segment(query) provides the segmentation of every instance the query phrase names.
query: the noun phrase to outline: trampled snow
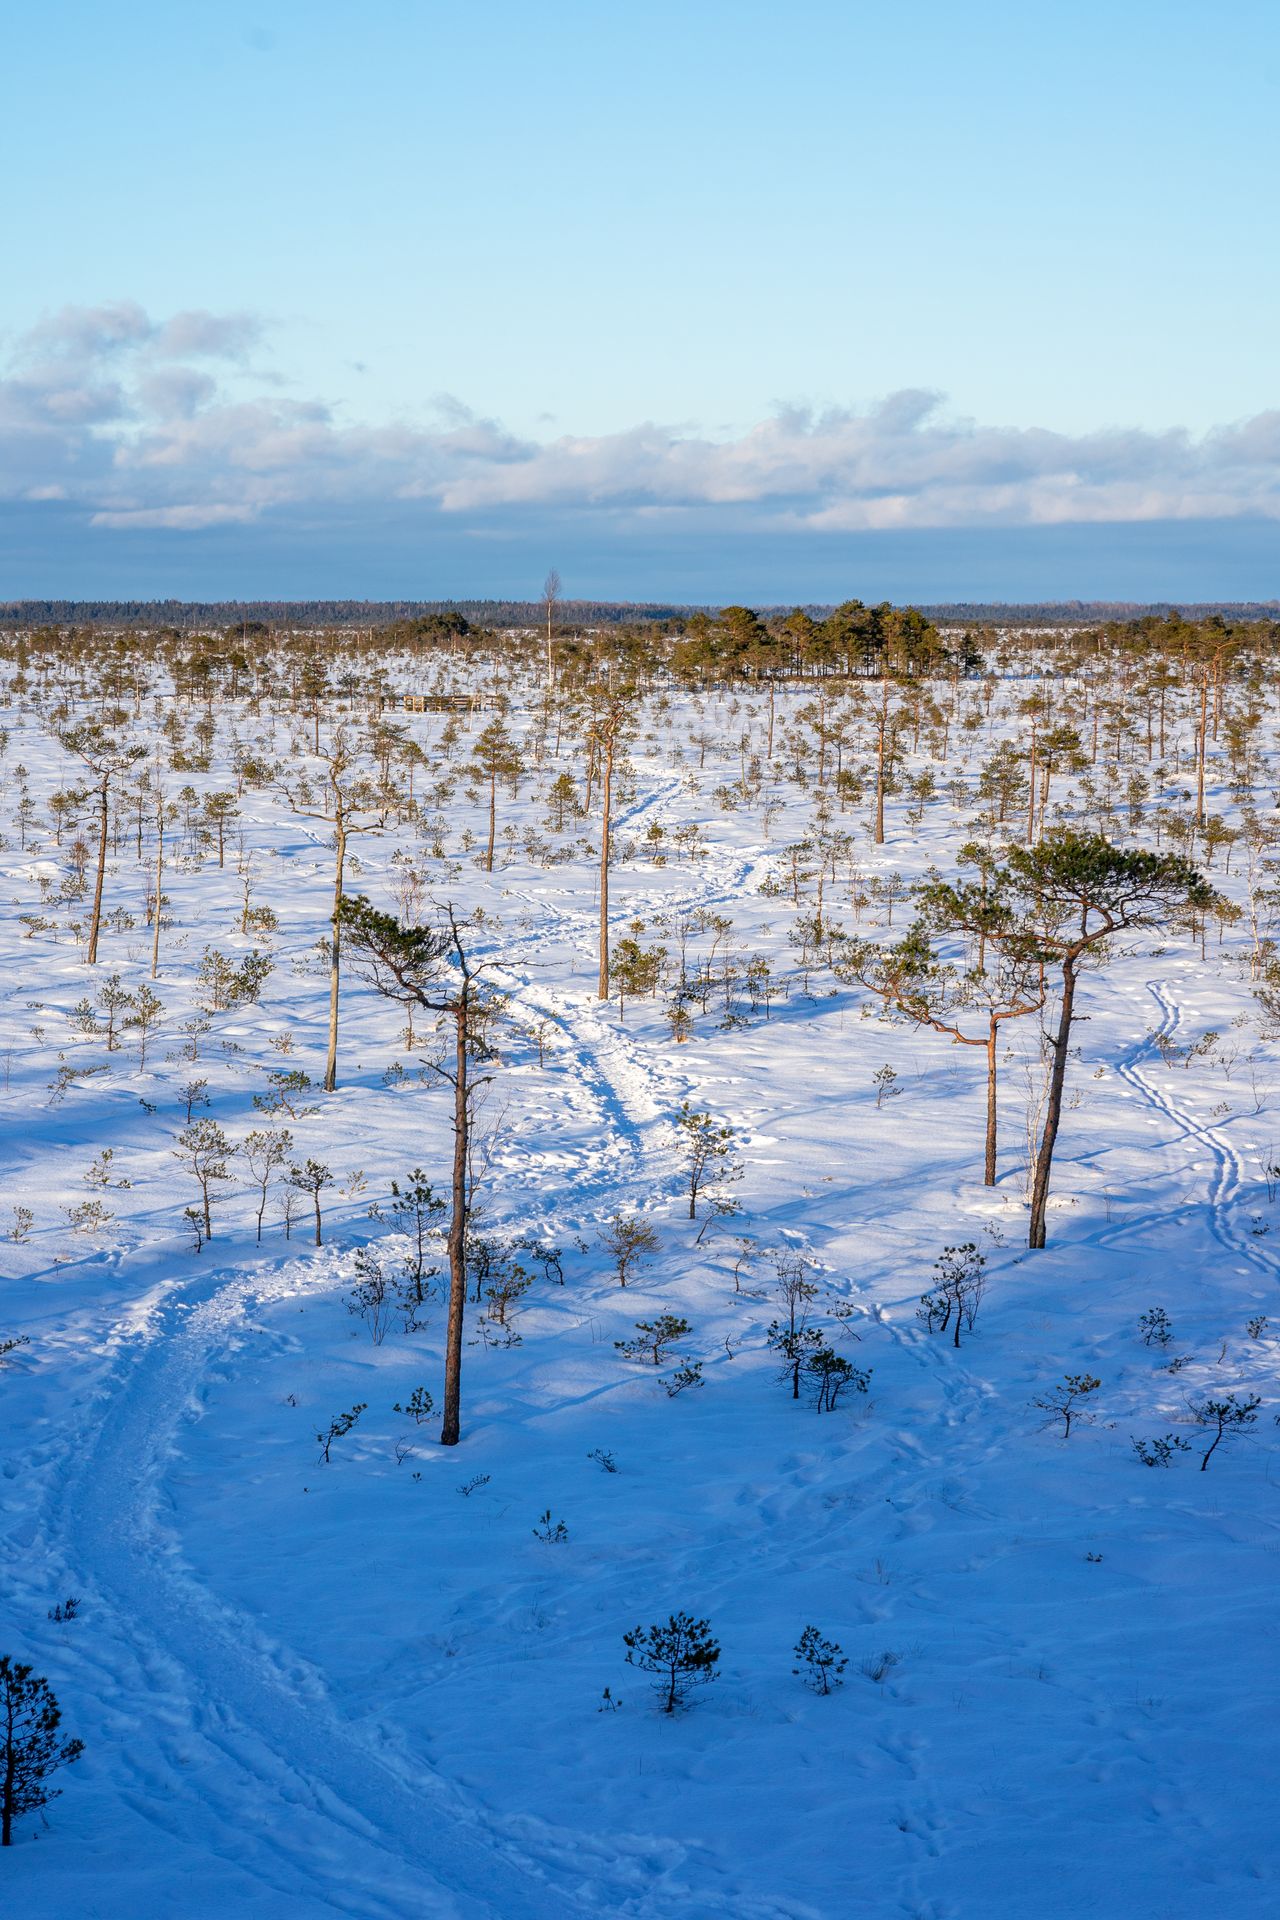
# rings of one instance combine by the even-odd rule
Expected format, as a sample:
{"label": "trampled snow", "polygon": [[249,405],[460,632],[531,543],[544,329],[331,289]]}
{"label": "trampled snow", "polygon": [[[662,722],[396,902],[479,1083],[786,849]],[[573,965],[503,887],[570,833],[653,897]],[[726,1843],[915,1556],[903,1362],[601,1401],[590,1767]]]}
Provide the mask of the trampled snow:
{"label": "trampled snow", "polygon": [[[677,1045],[659,998],[596,1000],[594,814],[553,829],[545,789],[581,761],[571,736],[500,800],[496,871],[474,864],[485,813],[438,762],[439,715],[403,716],[441,788],[416,819],[359,837],[347,886],[394,908],[406,854],[432,897],[486,910],[478,938],[506,995],[474,1172],[485,1229],[562,1248],[563,1283],[539,1270],[506,1331],[469,1306],[460,1447],[392,1410],[422,1384],[440,1401],[443,1301],[378,1344],[347,1304],[359,1247],[399,1245],[368,1209],[418,1165],[447,1189],[450,1097],[402,1037],[403,1015],[347,970],[337,1091],[290,1125],[296,1151],[332,1168],[322,1249],[272,1199],[260,1248],[243,1168],[215,1201],[213,1241],[196,1253],[184,1214],[196,1193],[174,1152],[184,1081],[207,1078],[211,1113],[235,1140],[263,1120],[250,1103],[271,1067],[323,1072],[328,986],[315,952],[332,903],[329,833],[271,785],[245,788],[225,860],[175,824],[157,990],[166,1011],[146,1061],[75,1029],[74,1006],[115,971],[130,991],[149,978],[150,831],[122,818],[107,881],[108,924],[96,970],[38,884],[67,870],[44,804],[76,771],[30,707],[11,716],[3,854],[5,1206],[33,1212],[30,1235],[0,1242],[0,1336],[29,1336],[3,1363],[3,1650],[37,1663],[87,1750],[43,1820],[24,1820],[0,1866],[5,1910],[28,1920],[306,1920],[333,1912],[385,1920],[550,1920],[586,1914],[650,1920],[1038,1920],[1274,1913],[1280,1889],[1272,1772],[1277,1731],[1275,1334],[1280,1224],[1263,1173],[1279,1157],[1274,1042],[1260,1035],[1244,926],[1142,941],[1085,980],[1045,1252],[1026,1252],[1025,1121],[1035,1022],[1019,1022],[1002,1075],[1001,1181],[982,1187],[982,1051],[876,1018],[864,993],[797,957],[788,850],[814,831],[815,789],[782,754],[744,798],[739,735],[763,746],[762,701],[682,696],[647,712],[632,749],[611,886],[613,932],[668,949],[766,956],[780,996],[754,1008],[743,982],[714,994]],[[884,847],[870,844],[865,801],[818,824],[849,836],[823,907],[846,927],[877,876],[951,866],[975,811],[939,793],[914,821],[899,794]],[[828,1415],[792,1398],[765,1343],[780,1259],[807,1260],[831,1343],[872,1377]],[[708,1619],[723,1649],[719,1675],[670,1718],[624,1655],[623,1632],[682,1609]],[[674,1117],[685,1098],[735,1129],[739,1213],[689,1222]],[[209,771],[163,774],[168,792],[232,790],[231,735],[306,763],[309,721],[223,702]],[[987,1296],[958,1352],[915,1315],[943,1246],[972,1240],[986,1254]],[[275,959],[260,1001],[214,1014],[195,1063],[181,1055],[203,947]],[[1197,1402],[1219,1391],[1262,1393],[1260,1420],[1201,1471]],[[660,1235],[659,1255],[621,1290],[597,1236],[616,1207],[638,1209]],[[1064,1440],[1031,1403],[1069,1371],[1096,1374],[1095,1417]],[[845,1650],[844,1685],[822,1697],[794,1674],[793,1645],[810,1622]],[[691,1323],[664,1368],[626,1361],[613,1345],[661,1311]],[[1130,1442],[1173,1432],[1192,1444],[1167,1470],[1143,1468]],[[1000,704],[945,769],[968,776],[1007,722]],[[280,931],[243,936],[240,863]],[[315,1433],[359,1403],[368,1409],[322,1464]],[[13,803],[21,761],[37,808],[23,849]],[[1158,1304],[1173,1323],[1169,1346],[1143,1344],[1138,1317]],[[670,1396],[672,1365],[699,1361],[705,1384]],[[1243,900],[1246,876],[1217,857],[1213,881]],[[887,1062],[898,1077],[880,1106],[872,1074]],[[58,1057],[87,1072],[56,1093]],[[804,701],[780,695],[780,735]],[[83,1178],[107,1146],[106,1186]],[[90,1197],[110,1219],[68,1219]],[[537,1537],[547,1510],[568,1539]]]}

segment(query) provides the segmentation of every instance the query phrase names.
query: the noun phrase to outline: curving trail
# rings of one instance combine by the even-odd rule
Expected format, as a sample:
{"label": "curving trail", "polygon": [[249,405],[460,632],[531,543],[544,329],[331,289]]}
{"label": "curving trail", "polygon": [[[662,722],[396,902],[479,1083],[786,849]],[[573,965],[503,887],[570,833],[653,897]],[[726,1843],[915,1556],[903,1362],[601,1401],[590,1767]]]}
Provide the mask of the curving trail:
{"label": "curving trail", "polygon": [[[1116,1063],[1117,1074],[1146,1102],[1166,1117],[1180,1134],[1209,1156],[1211,1169],[1207,1200],[1210,1230],[1225,1250],[1274,1276],[1280,1276],[1280,1259],[1235,1219],[1236,1211],[1245,1188],[1245,1171],[1241,1157],[1224,1133],[1182,1106],[1168,1090],[1145,1071],[1142,1063],[1157,1053],[1157,1039],[1175,1038],[1182,1024],[1182,1014],[1167,980],[1150,980],[1146,984],[1160,1011],[1160,1021],[1154,1033],[1147,1035]],[[1111,1244],[1133,1230],[1131,1224],[1099,1237]]]}
{"label": "curving trail", "polygon": [[[266,1911],[290,1915],[335,1912],[379,1920],[551,1920],[551,1916],[617,1916],[619,1920],[687,1920],[695,1914],[734,1920],[804,1920],[807,1907],[684,1887],[670,1871],[671,1850],[622,1835],[609,1842],[526,1818],[506,1823],[453,1787],[424,1758],[404,1752],[375,1721],[347,1719],[334,1707],[321,1672],[202,1583],[185,1561],[166,1482],[183,1422],[198,1415],[202,1387],[255,1329],[254,1314],[265,1303],[334,1286],[340,1254],[331,1251],[266,1274],[223,1270],[166,1290],[148,1313],[120,1322],[116,1358],[96,1401],[64,1448],[40,1531],[52,1557],[76,1573],[97,1623],[88,1661],[104,1702],[148,1700],[147,1718],[120,1748],[118,1788],[131,1808],[261,1887]],[[554,993],[516,963],[504,969],[519,1002],[554,1022],[565,1042],[578,1098],[589,1103],[603,1150],[584,1200],[602,1209],[607,1195],[663,1187],[670,1178],[669,1091],[658,1093],[629,1038],[607,1023],[596,1002]],[[752,859],[716,867],[686,904],[724,903],[749,881]],[[591,925],[590,913],[559,915],[566,933]],[[639,803],[629,818],[667,797],[666,787]]]}

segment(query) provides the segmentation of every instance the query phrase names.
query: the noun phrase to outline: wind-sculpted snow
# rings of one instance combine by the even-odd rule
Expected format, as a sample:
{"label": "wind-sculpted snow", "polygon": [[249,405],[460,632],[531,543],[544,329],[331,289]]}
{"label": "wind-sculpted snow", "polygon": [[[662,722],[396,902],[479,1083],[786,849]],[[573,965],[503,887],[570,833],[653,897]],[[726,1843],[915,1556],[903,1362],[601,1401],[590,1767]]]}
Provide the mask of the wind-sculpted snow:
{"label": "wind-sculpted snow", "polygon": [[[1184,1920],[1187,1913],[1269,1914],[1280,1876],[1271,1803],[1276,1339],[1274,1042],[1260,1031],[1239,929],[1206,954],[1181,934],[1087,976],[1045,1252],[1026,1253],[1026,1071],[1037,1072],[1034,1022],[1017,1023],[1002,1070],[1001,1181],[982,1187],[980,1053],[872,1016],[863,996],[799,950],[787,850],[814,829],[814,790],[770,771],[777,811],[724,794],[764,708],[707,697],[649,717],[617,815],[611,934],[706,956],[714,942],[767,958],[780,997],[754,1006],[744,984],[718,983],[678,1044],[659,998],[596,999],[593,818],[551,831],[545,789],[578,749],[527,773],[492,877],[470,861],[484,808],[455,793],[439,852],[411,820],[360,839],[348,888],[395,907],[402,852],[422,865],[430,897],[486,910],[473,938],[504,1001],[473,1165],[481,1230],[559,1246],[564,1280],[539,1266],[507,1329],[469,1302],[460,1447],[393,1410],[423,1384],[439,1399],[443,1320],[439,1280],[418,1328],[375,1341],[348,1305],[360,1248],[406,1253],[387,1198],[416,1166],[447,1187],[450,1105],[398,1011],[346,972],[337,1091],[282,1125],[333,1172],[320,1250],[300,1210],[286,1240],[276,1194],[257,1246],[251,1182],[237,1161],[200,1253],[182,1215],[195,1193],[174,1151],[185,1081],[207,1078],[208,1112],[240,1141],[271,1068],[322,1072],[328,987],[313,958],[333,888],[328,832],[270,787],[245,790],[239,824],[257,900],[280,916],[262,1000],[215,1014],[193,1063],[181,1044],[206,944],[242,958],[240,853],[174,846],[157,989],[166,1010],[145,1066],[76,1029],[74,1006],[116,970],[131,991],[150,978],[143,862],[123,827],[107,894],[135,923],[107,927],[94,973],[67,931],[23,924],[67,866],[50,828],[5,829],[5,1206],[31,1209],[31,1231],[0,1243],[0,1336],[29,1336],[0,1366],[3,1650],[37,1662],[87,1750],[42,1826],[25,1822],[3,1864],[6,1902],[26,1919],[305,1920],[333,1912],[379,1920],[895,1920]],[[871,1378],[831,1415],[790,1397],[766,1342],[780,1265],[800,1257],[817,1286],[823,1335]],[[886,846],[869,845],[865,807],[829,815],[851,838],[822,910],[850,929],[867,879],[952,864],[969,818],[940,796],[919,823],[895,800]],[[709,1619],[723,1650],[719,1678],[670,1720],[624,1655],[623,1632],[683,1608]],[[733,1127],[738,1211],[689,1222],[676,1117],[683,1101]],[[987,1296],[959,1351],[915,1314],[943,1247],[973,1241],[986,1257]],[[689,1320],[676,1358],[701,1363],[705,1385],[668,1397],[671,1370],[627,1362],[614,1345],[661,1312]],[[1199,1473],[1201,1399],[1257,1390],[1259,1423]],[[656,1229],[658,1254],[621,1289],[597,1236],[619,1208]],[[1098,1376],[1094,1415],[1063,1442],[1030,1403],[1067,1372]],[[67,762],[29,710],[10,730],[39,802],[68,781]],[[791,1649],[811,1622],[845,1649],[845,1683],[826,1698],[803,1687]],[[229,728],[291,742],[292,715],[224,714],[204,790],[230,788]],[[1176,1432],[1192,1445],[1166,1472],[1142,1467],[1130,1439]],[[366,1409],[324,1465],[314,1436],[340,1411]],[[1168,1347],[1144,1345],[1138,1319],[1160,1305],[1173,1325]],[[67,1211],[96,1196],[108,1217],[74,1226]],[[568,1528],[560,1543],[535,1536],[544,1511]],[[898,1078],[880,1106],[872,1074],[889,1062]],[[71,1623],[47,1618],[69,1593],[81,1602]],[[699,770],[693,726],[716,736]]]}

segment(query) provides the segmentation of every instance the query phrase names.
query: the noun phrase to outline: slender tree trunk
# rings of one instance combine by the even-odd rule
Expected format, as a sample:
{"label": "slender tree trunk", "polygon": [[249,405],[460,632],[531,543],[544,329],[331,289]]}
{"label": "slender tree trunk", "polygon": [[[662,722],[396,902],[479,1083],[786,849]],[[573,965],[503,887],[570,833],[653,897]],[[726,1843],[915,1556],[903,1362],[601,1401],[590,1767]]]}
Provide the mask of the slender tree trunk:
{"label": "slender tree trunk", "polygon": [[598,998],[605,1001],[609,996],[609,937],[608,930],[610,837],[611,823],[611,794],[614,742],[611,730],[605,744],[602,792],[603,816],[600,858],[599,895],[599,949]]}
{"label": "slender tree trunk", "polygon": [[984,1184],[989,1187],[995,1187],[997,1180],[997,1051],[998,1029],[997,1021],[991,1017],[986,1048],[987,1058],[987,1101]]}
{"label": "slender tree trunk", "polygon": [[329,1030],[327,1059],[323,1087],[328,1093],[336,1090],[340,984],[340,907],[343,896],[346,843],[345,826],[340,807],[335,825],[336,843],[335,882],[330,954]]}
{"label": "slender tree trunk", "polygon": [[1035,1170],[1031,1207],[1029,1245],[1030,1249],[1042,1249],[1046,1243],[1046,1213],[1053,1152],[1061,1114],[1076,979],[1074,957],[1063,960],[1063,986],[1058,1028],[1053,1043],[1053,1059],[1044,1125]]}
{"label": "slender tree trunk", "polygon": [[1209,669],[1206,664],[1202,677],[1200,718],[1197,749],[1197,790],[1196,823],[1202,829],[1205,823],[1205,803],[1204,798],[1208,691],[1209,683]]}
{"label": "slender tree trunk", "polygon": [[157,815],[157,844],[155,870],[155,893],[151,966],[151,978],[156,979],[158,972],[158,961],[160,938],[164,837],[164,823],[163,802],[162,798],[159,803]]}
{"label": "slender tree trunk", "polygon": [[455,1009],[456,1035],[454,1137],[450,1225],[448,1239],[450,1285],[446,1343],[444,1400],[441,1444],[451,1446],[460,1440],[460,1384],[466,1288],[465,1231],[467,1205],[468,1094],[467,1081],[467,1043],[468,1005],[465,993]]}
{"label": "slender tree trunk", "polygon": [[1036,808],[1037,744],[1037,730],[1036,721],[1033,716],[1031,734],[1029,784],[1029,806],[1027,832],[1027,846],[1034,844],[1034,835]]}
{"label": "slender tree trunk", "polygon": [[488,837],[486,855],[486,871],[491,874],[493,870],[496,828],[496,772],[490,777],[489,812]]}
{"label": "slender tree trunk", "polygon": [[888,677],[882,677],[882,695],[878,728],[874,844],[881,845],[885,841],[884,818],[884,769],[888,698]]}
{"label": "slender tree trunk", "polygon": [[87,956],[87,965],[96,965],[97,958],[104,886],[108,836],[108,794],[109,782],[103,778],[99,790],[100,820],[96,878],[91,917]]}

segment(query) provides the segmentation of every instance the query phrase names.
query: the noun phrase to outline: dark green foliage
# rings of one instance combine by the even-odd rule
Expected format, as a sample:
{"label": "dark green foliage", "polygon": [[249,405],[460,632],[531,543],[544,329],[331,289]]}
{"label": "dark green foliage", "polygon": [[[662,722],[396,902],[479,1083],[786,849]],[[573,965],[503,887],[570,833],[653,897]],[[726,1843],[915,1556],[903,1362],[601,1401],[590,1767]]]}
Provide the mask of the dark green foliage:
{"label": "dark green foliage", "polygon": [[805,1371],[814,1395],[814,1403],[818,1411],[834,1411],[843,1391],[851,1387],[857,1392],[865,1394],[869,1388],[870,1370],[856,1367],[828,1346],[820,1346],[805,1361]]}
{"label": "dark green foliage", "polygon": [[415,1304],[423,1304],[427,1281],[435,1275],[437,1268],[428,1265],[428,1244],[436,1219],[447,1211],[446,1201],[437,1197],[422,1168],[415,1168],[408,1178],[408,1183],[403,1190],[394,1179],[391,1184],[391,1199],[386,1208],[398,1230],[411,1238],[412,1249],[406,1264],[406,1279],[410,1297]]}
{"label": "dark green foliage", "polygon": [[721,1649],[712,1636],[708,1621],[682,1612],[670,1615],[667,1623],[638,1627],[624,1635],[627,1662],[654,1676],[665,1714],[674,1713],[693,1687],[714,1680]]}
{"label": "dark green foliage", "polygon": [[1135,1436],[1131,1441],[1132,1447],[1142,1464],[1148,1467],[1160,1467],[1167,1468],[1171,1465],[1176,1452],[1190,1451],[1189,1442],[1176,1434],[1169,1433],[1149,1441]]}
{"label": "dark green foliage", "polygon": [[47,1784],[50,1775],[63,1766],[75,1762],[84,1750],[82,1741],[60,1739],[61,1712],[45,1678],[34,1675],[32,1667],[0,1655],[0,1844],[11,1846],[13,1821],[45,1806],[61,1792]]}
{"label": "dark green foliage", "polygon": [[935,1281],[931,1290],[923,1295],[916,1316],[925,1321],[930,1332],[946,1330],[953,1325],[953,1343],[958,1349],[962,1324],[972,1331],[985,1288],[985,1255],[978,1251],[975,1242],[945,1247],[943,1255],[935,1263]]}
{"label": "dark green foliage", "polygon": [[792,1670],[794,1675],[801,1678],[815,1691],[825,1695],[842,1684],[842,1676],[848,1664],[838,1643],[825,1639],[814,1625],[804,1627],[792,1654],[799,1664]]}
{"label": "dark green foliage", "polygon": [[433,1397],[425,1387],[419,1385],[412,1393],[407,1404],[395,1403],[392,1410],[412,1418],[416,1424],[423,1424],[431,1415],[434,1409]]}
{"label": "dark green foliage", "polygon": [[330,1459],[330,1448],[335,1440],[346,1436],[356,1425],[360,1416],[367,1408],[367,1403],[359,1403],[348,1411],[334,1416],[327,1430],[316,1434],[316,1439],[321,1448],[320,1458],[327,1464]]}
{"label": "dark green foliage", "polygon": [[1069,1437],[1073,1419],[1092,1417],[1081,1410],[1080,1403],[1099,1389],[1102,1382],[1096,1377],[1083,1373],[1065,1375],[1062,1382],[1033,1400],[1032,1405],[1052,1418],[1062,1418],[1064,1425],[1064,1439]]}
{"label": "dark green foliage", "polygon": [[636,1322],[637,1337],[628,1341],[615,1341],[613,1346],[627,1357],[649,1360],[656,1366],[661,1365],[666,1349],[691,1331],[690,1323],[681,1317],[670,1313],[662,1313],[651,1322]]}
{"label": "dark green foliage", "polygon": [[1166,1347],[1170,1344],[1173,1336],[1172,1324],[1165,1310],[1161,1307],[1155,1307],[1144,1312],[1139,1318],[1139,1326],[1144,1344]]}
{"label": "dark green foliage", "polygon": [[1201,1462],[1201,1471],[1206,1470],[1213,1453],[1226,1437],[1257,1421],[1257,1410],[1262,1403],[1258,1394],[1248,1394],[1241,1397],[1231,1393],[1220,1397],[1211,1397],[1192,1409],[1197,1423],[1213,1429],[1213,1439]]}

